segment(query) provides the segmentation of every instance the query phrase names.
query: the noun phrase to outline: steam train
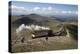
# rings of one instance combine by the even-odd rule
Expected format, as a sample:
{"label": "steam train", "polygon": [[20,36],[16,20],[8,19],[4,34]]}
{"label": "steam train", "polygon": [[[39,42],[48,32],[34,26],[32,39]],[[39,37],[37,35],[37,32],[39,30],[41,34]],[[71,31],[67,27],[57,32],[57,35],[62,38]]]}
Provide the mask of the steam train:
{"label": "steam train", "polygon": [[66,34],[66,32],[64,32],[64,29],[57,32],[53,32],[52,30],[42,30],[34,31],[32,34],[32,39],[43,37],[47,37],[58,36],[62,36]]}

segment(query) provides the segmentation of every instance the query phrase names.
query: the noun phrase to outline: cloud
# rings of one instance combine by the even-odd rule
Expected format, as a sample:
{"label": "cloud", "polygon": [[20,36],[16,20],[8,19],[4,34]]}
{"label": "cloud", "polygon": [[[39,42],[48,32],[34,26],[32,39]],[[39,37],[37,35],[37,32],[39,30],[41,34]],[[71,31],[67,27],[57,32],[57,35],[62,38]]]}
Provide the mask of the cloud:
{"label": "cloud", "polygon": [[41,8],[39,7],[34,7],[33,10],[39,10]]}
{"label": "cloud", "polygon": [[22,14],[26,14],[27,11],[28,10],[23,7],[15,6],[16,5],[11,5],[12,13],[13,14],[17,13],[18,15],[18,13]]}
{"label": "cloud", "polygon": [[43,11],[48,10],[53,10],[53,8],[51,7],[41,7],[41,10],[45,10]]}
{"label": "cloud", "polygon": [[58,9],[53,8],[50,6],[48,7],[36,7],[32,8],[32,12],[31,13],[44,14],[51,14],[59,12],[56,10]]}
{"label": "cloud", "polygon": [[48,10],[52,10],[53,8],[52,7],[48,7]]}
{"label": "cloud", "polygon": [[17,10],[27,10],[23,7],[20,7],[13,5],[12,4],[11,8]]}
{"label": "cloud", "polygon": [[68,12],[66,11],[62,11],[63,14],[64,12],[64,14]]}
{"label": "cloud", "polygon": [[47,10],[47,8],[43,7],[42,9],[43,11]]}
{"label": "cloud", "polygon": [[61,13],[66,14],[77,14],[77,11],[63,11],[65,10],[61,11]]}
{"label": "cloud", "polygon": [[57,9],[50,6],[48,7],[40,7],[38,6],[30,9],[28,8],[18,6],[12,5],[11,4],[12,14],[16,14],[14,13],[19,14],[30,14],[33,13],[40,14],[44,15],[42,14],[47,15],[51,15],[49,14],[56,15],[63,15],[61,14],[65,15],[66,13],[66,15],[69,14],[78,14],[78,12],[76,11],[70,11]]}

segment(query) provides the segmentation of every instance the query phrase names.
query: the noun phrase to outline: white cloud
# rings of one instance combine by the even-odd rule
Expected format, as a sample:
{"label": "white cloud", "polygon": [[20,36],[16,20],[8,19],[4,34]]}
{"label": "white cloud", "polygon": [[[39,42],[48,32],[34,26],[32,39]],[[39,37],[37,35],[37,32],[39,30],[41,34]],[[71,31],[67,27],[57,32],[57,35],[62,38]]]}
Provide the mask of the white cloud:
{"label": "white cloud", "polygon": [[33,10],[35,10],[35,11],[40,9],[40,7],[34,7]]}
{"label": "white cloud", "polygon": [[73,11],[67,11],[67,13],[73,13]]}
{"label": "white cloud", "polygon": [[23,10],[27,10],[23,7],[20,7],[13,5],[11,7],[12,9]]}
{"label": "white cloud", "polygon": [[51,7],[42,7],[41,10],[53,10],[53,8]]}
{"label": "white cloud", "polygon": [[66,14],[77,14],[77,11],[63,11],[65,10],[61,11],[61,13]]}
{"label": "white cloud", "polygon": [[12,12],[12,14],[18,13],[22,14],[26,14],[27,10],[26,8],[13,5],[11,6]]}
{"label": "white cloud", "polygon": [[61,10],[54,8],[50,7],[52,6],[46,7],[38,7],[38,6],[31,9],[25,8],[26,7],[21,7],[13,5],[11,6],[12,10],[12,14],[16,14],[14,13],[21,14],[29,14],[33,13],[40,14],[47,14],[45,15],[51,14],[56,15],[54,14],[58,15],[57,14],[59,15],[64,14],[77,14],[77,11],[69,11]]}
{"label": "white cloud", "polygon": [[53,8],[49,6],[50,7],[35,7],[32,9],[26,9],[26,8],[13,5],[11,6],[12,10],[12,15],[13,13],[16,14],[14,13],[21,14],[28,14],[32,13],[43,14],[51,14],[56,13],[54,14],[59,13],[59,10]]}
{"label": "white cloud", "polygon": [[62,11],[62,13],[67,13],[67,11]]}
{"label": "white cloud", "polygon": [[48,9],[44,7],[41,9],[44,10],[44,11]]}
{"label": "white cloud", "polygon": [[48,10],[52,10],[53,8],[52,7],[48,7]]}
{"label": "white cloud", "polygon": [[16,6],[12,5],[11,4],[11,8],[16,8]]}

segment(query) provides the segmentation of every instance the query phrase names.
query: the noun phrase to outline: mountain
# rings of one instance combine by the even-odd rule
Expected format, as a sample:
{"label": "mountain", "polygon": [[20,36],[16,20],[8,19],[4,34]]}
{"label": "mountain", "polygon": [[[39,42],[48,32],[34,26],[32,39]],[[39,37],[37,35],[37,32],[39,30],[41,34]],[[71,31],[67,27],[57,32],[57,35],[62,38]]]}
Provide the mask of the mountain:
{"label": "mountain", "polygon": [[[26,25],[31,24],[44,25],[52,23],[53,24],[59,23],[62,22],[67,21],[71,20],[69,21],[74,20],[75,22],[75,19],[71,18],[66,18],[68,19],[63,18],[59,18],[54,16],[43,16],[36,14],[32,13],[34,14],[22,15],[12,18],[17,20],[12,21],[14,22],[11,23],[16,26],[18,26],[22,24],[28,24]],[[77,20],[76,19],[76,21],[77,21]]]}
{"label": "mountain", "polygon": [[[18,26],[22,24],[28,24],[36,22],[35,20],[31,19],[28,17],[23,16],[18,19],[12,22],[12,23],[14,26]],[[17,16],[17,18],[18,18],[18,17]]]}
{"label": "mountain", "polygon": [[50,17],[55,18],[55,20],[62,22],[77,22],[78,20],[78,16],[63,16],[65,17],[59,16],[52,16]]}
{"label": "mountain", "polygon": [[38,22],[44,21],[49,19],[51,19],[45,16],[43,16],[36,14],[32,13],[34,14],[30,14],[26,16],[32,19],[37,21]]}
{"label": "mountain", "polygon": [[46,24],[47,21],[53,21],[53,18],[43,16],[36,14],[30,14],[28,15],[21,15],[16,17],[17,20],[13,21],[12,23],[17,26],[21,25],[22,24],[40,24],[38,25]]}

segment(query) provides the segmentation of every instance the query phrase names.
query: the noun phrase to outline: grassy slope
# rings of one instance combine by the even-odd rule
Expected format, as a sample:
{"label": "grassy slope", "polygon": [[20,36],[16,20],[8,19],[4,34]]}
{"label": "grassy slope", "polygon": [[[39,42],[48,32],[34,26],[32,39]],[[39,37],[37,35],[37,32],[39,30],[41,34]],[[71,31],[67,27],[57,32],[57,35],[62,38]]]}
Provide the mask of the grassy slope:
{"label": "grassy slope", "polygon": [[73,24],[67,24],[65,25],[67,29],[68,29],[70,34],[73,39],[78,40],[78,26]]}

